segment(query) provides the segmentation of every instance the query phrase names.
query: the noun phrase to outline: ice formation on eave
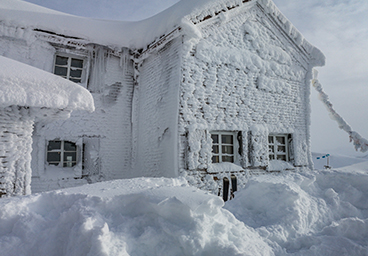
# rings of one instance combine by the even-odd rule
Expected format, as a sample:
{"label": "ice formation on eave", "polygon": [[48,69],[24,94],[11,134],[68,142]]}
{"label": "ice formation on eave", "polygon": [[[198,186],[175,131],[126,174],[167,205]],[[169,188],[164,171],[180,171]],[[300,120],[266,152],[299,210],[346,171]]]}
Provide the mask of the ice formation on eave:
{"label": "ice formation on eave", "polygon": [[0,56],[0,106],[3,107],[18,105],[19,106],[56,109],[71,110],[79,110],[94,111],[94,102],[91,94],[84,88],[77,84],[63,78],[25,64],[21,63],[17,61]]}
{"label": "ice formation on eave", "polygon": [[222,13],[227,12],[244,5],[259,4],[264,11],[272,16],[275,22],[277,22],[297,45],[303,49],[318,66],[324,65],[324,56],[319,50],[308,43],[301,34],[279,10],[271,0],[182,0],[169,8],[154,16],[144,20],[135,22],[117,21],[98,20],[80,17],[55,11],[29,3],[17,0],[0,0],[0,26],[2,22],[7,25],[18,26],[27,28],[44,30],[59,34],[75,37],[95,43],[113,47],[128,47],[132,49],[137,49],[144,48],[155,40],[164,35],[179,27],[185,27],[184,32],[190,33],[190,29],[195,29],[195,24]]}

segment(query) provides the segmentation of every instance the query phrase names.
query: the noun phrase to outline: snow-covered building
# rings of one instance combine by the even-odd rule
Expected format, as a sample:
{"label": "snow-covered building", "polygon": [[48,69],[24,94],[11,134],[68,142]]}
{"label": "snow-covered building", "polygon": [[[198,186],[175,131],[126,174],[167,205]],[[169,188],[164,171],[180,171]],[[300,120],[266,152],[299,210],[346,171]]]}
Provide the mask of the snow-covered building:
{"label": "snow-covered building", "polygon": [[[177,177],[182,174],[200,187],[213,184],[216,190],[216,181],[231,173],[240,176],[249,171],[259,172],[306,168],[312,168],[310,145],[310,83],[313,67],[324,65],[324,56],[318,49],[310,45],[270,0],[183,0],[152,18],[137,22],[102,21],[78,17],[58,12],[17,0],[0,0],[0,54],[50,72],[80,84],[92,93],[96,108],[94,113],[73,112],[70,119],[46,124],[36,124],[33,136],[32,169],[32,190],[35,192],[100,180],[149,176]],[[55,151],[59,155],[68,157],[55,157]]]}

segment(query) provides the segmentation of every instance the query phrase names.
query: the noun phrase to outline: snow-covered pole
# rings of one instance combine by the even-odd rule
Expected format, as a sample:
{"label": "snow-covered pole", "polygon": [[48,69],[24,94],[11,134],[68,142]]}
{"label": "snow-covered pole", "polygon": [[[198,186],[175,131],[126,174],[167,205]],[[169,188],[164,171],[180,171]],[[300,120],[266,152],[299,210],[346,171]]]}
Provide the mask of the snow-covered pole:
{"label": "snow-covered pole", "polygon": [[317,160],[326,158],[327,163],[324,167],[327,169],[330,169],[331,168],[329,160],[330,156],[330,154],[327,154],[319,157],[317,157]]}
{"label": "snow-covered pole", "polygon": [[319,98],[323,103],[327,109],[330,114],[331,119],[335,120],[338,124],[339,128],[343,130],[349,134],[350,142],[353,142],[354,146],[356,150],[360,150],[362,152],[366,152],[368,149],[368,140],[364,138],[358,133],[352,130],[351,126],[335,111],[332,104],[329,100],[329,99],[328,95],[324,92],[322,85],[319,83],[318,78],[318,72],[317,70],[313,70],[313,75],[312,84],[319,94]]}

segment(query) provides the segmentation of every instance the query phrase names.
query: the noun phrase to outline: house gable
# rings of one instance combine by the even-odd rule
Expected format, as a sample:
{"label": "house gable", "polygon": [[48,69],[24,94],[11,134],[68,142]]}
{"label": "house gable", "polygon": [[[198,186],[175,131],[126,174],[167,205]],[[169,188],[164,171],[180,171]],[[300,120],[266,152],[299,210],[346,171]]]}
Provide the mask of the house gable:
{"label": "house gable", "polygon": [[308,143],[308,123],[306,118],[309,114],[308,74],[313,66],[311,56],[276,24],[271,16],[257,3],[248,4],[229,11],[226,17],[220,15],[203,21],[197,25],[201,34],[200,38],[184,40],[184,49],[188,49],[184,56],[182,66],[182,79],[180,99],[180,114],[179,129],[181,133],[181,154],[188,150],[185,161],[181,163],[182,168],[191,170],[198,169],[207,170],[211,169],[212,144],[210,131],[230,131],[241,132],[240,138],[242,142],[239,153],[239,164],[244,168],[266,168],[269,162],[268,149],[268,134],[280,134],[293,139],[293,166],[308,166],[309,162]]}

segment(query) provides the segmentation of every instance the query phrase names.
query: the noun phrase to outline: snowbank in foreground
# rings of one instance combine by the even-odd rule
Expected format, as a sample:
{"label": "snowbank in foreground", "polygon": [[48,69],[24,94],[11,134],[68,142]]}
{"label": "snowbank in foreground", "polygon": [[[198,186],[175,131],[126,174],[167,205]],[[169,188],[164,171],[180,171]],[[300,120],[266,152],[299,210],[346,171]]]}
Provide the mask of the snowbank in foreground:
{"label": "snowbank in foreground", "polygon": [[147,178],[107,182],[54,192],[39,194],[21,198],[0,199],[0,246],[2,255],[151,255],[272,255],[271,248],[253,230],[234,218],[232,214],[222,208],[223,202],[219,197],[211,195],[187,185],[184,180],[168,179],[151,179]]}
{"label": "snowbank in foreground", "polygon": [[224,204],[220,198],[191,187],[182,179],[146,178],[112,181],[24,197],[0,199],[0,246],[2,255],[172,255],[209,255],[213,256],[232,255],[355,255],[368,255],[368,166],[365,162],[340,169],[300,173],[287,172],[277,175],[266,175],[251,178],[245,188],[237,193],[234,199]]}
{"label": "snowbank in foreground", "polygon": [[271,246],[276,255],[363,255],[368,255],[368,163],[356,165],[335,170],[318,171],[306,173],[285,173],[281,175],[266,175],[257,177],[250,180],[245,189],[236,194],[236,199],[228,202],[225,207],[247,226],[253,227]]}
{"label": "snowbank in foreground", "polygon": [[59,109],[94,111],[94,102],[92,96],[88,90],[77,84],[63,78],[42,70],[2,56],[0,56],[0,106],[5,107],[13,105],[32,107]]}

